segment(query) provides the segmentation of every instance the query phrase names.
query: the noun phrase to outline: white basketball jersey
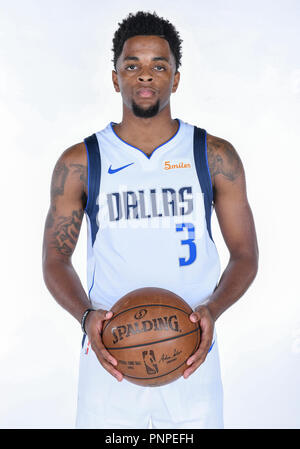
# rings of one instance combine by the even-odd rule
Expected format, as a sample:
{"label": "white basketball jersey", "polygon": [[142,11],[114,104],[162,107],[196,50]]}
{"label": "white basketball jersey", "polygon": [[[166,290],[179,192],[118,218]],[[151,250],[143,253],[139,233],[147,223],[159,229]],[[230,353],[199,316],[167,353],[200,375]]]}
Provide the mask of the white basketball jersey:
{"label": "white basketball jersey", "polygon": [[89,179],[86,212],[88,235],[88,254],[87,273],[89,296],[93,307],[109,309],[123,295],[135,289],[143,287],[161,287],[172,291],[182,297],[194,308],[211,295],[217,285],[220,274],[220,263],[218,253],[211,232],[211,214],[213,210],[213,193],[207,158],[206,131],[177,119],[179,126],[177,133],[168,141],[156,148],[150,156],[119,138],[113,128],[115,123],[111,122],[102,130],[85,139],[88,156]]}

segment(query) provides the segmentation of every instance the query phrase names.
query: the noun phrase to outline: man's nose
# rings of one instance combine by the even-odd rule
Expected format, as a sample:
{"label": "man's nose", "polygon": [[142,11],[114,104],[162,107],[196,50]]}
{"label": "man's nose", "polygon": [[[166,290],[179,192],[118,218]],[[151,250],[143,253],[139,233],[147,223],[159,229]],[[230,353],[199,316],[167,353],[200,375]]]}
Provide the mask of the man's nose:
{"label": "man's nose", "polygon": [[138,80],[142,82],[148,81],[146,82],[152,81],[153,77],[153,76],[146,71],[144,72],[143,73],[138,75]]}

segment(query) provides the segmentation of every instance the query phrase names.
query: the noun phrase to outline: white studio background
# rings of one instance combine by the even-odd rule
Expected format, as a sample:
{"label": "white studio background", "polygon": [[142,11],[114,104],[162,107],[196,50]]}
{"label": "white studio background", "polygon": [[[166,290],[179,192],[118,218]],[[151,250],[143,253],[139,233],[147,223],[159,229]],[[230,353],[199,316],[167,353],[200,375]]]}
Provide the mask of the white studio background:
{"label": "white studio background", "polygon": [[[121,121],[121,96],[115,93],[111,82],[113,33],[128,12],[155,11],[175,25],[184,41],[180,87],[171,98],[172,116],[204,128],[210,133],[229,140],[241,156],[246,172],[249,201],[254,215],[260,248],[260,268],[256,279],[242,299],[220,317],[217,323],[224,389],[226,428],[300,428],[299,370],[300,366],[300,310],[297,284],[299,263],[298,212],[299,159],[300,75],[299,28],[300,6],[299,0],[215,0],[157,1],[133,0],[129,3],[119,0],[110,3],[102,0],[2,0],[0,4],[0,75],[2,167],[1,174],[2,209],[1,220],[1,321],[0,428],[70,428],[74,426],[81,331],[79,324],[58,305],[47,291],[42,278],[41,251],[44,222],[49,204],[50,181],[55,162],[65,149],[113,121]],[[84,224],[73,261],[85,287],[86,228]],[[224,269],[229,258],[214,213],[213,234]]]}

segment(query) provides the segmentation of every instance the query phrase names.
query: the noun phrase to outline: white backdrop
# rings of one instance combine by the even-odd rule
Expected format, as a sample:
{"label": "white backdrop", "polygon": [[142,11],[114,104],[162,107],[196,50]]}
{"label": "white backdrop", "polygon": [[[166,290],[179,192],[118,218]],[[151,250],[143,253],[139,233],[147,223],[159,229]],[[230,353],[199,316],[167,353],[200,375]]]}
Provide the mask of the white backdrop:
{"label": "white backdrop", "polygon": [[[108,122],[121,120],[121,96],[115,92],[111,81],[113,33],[126,15],[139,10],[155,11],[175,25],[184,39],[180,88],[171,98],[172,116],[204,128],[210,133],[229,140],[241,156],[246,172],[249,200],[255,218],[260,250],[260,264],[258,276],[245,295],[217,321],[224,390],[226,428],[300,428],[299,370],[300,366],[300,308],[297,284],[299,263],[299,213],[298,204],[300,133],[300,63],[299,34],[300,2],[296,0],[206,0],[125,1],[79,0],[2,0],[0,4],[0,57],[1,188],[2,198],[1,231],[1,319],[0,428],[72,428],[74,424],[79,354],[82,336],[79,324],[55,302],[44,286],[41,265],[41,250],[44,222],[49,203],[50,181],[55,162],[63,150],[105,126]],[[86,229],[84,224],[73,261],[85,287]],[[212,229],[224,269],[229,258],[214,213]]]}

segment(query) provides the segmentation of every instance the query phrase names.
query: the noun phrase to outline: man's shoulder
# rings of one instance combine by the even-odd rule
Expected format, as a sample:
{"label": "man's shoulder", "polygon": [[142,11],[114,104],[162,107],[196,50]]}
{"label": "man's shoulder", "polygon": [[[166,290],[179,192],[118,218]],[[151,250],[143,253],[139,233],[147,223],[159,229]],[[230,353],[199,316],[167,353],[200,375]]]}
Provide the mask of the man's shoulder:
{"label": "man's shoulder", "polygon": [[207,155],[210,172],[213,183],[214,185],[215,178],[219,173],[229,180],[234,181],[239,174],[243,171],[243,167],[241,159],[238,153],[232,144],[227,140],[207,133]]}
{"label": "man's shoulder", "polygon": [[65,185],[71,186],[72,190],[87,191],[87,176],[88,167],[87,156],[84,142],[79,142],[65,149],[57,161],[53,171],[52,182],[52,193],[58,191],[63,193]]}
{"label": "man's shoulder", "polygon": [[67,164],[72,163],[79,163],[86,164],[87,162],[87,157],[86,148],[84,142],[82,141],[83,142],[76,143],[72,145],[63,151],[61,158],[62,161]]}
{"label": "man's shoulder", "polygon": [[58,161],[67,165],[72,164],[79,164],[84,166],[88,166],[88,152],[86,144],[85,139],[92,137],[96,135],[99,137],[99,135],[110,131],[110,127],[113,122],[109,122],[109,124],[99,131],[97,131],[87,136],[80,142],[78,142],[65,149],[62,153]]}

